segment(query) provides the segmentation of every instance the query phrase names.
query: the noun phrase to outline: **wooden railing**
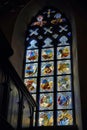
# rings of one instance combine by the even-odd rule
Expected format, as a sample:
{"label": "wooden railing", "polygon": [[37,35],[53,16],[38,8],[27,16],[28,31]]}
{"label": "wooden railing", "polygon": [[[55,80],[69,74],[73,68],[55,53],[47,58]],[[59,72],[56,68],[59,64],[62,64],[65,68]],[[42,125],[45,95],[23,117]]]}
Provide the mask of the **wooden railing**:
{"label": "wooden railing", "polygon": [[[1,84],[3,85],[4,91],[3,89],[3,94],[4,98],[2,102],[2,112],[1,112],[3,119],[7,120],[7,121],[10,125],[16,129],[21,129],[22,127],[26,127],[26,122],[23,122],[23,116],[24,102],[27,102],[27,104],[29,111],[28,115],[29,121],[27,125],[27,128],[31,127],[30,126],[30,120],[31,120],[33,115],[34,109],[37,105],[35,101],[27,89],[23,82],[20,78],[16,71],[12,65],[9,60],[4,60],[6,61],[2,61],[0,68],[2,72],[2,78],[0,79],[3,79]],[[7,112],[6,113],[6,114],[3,113]],[[28,120],[27,117],[26,120]]]}

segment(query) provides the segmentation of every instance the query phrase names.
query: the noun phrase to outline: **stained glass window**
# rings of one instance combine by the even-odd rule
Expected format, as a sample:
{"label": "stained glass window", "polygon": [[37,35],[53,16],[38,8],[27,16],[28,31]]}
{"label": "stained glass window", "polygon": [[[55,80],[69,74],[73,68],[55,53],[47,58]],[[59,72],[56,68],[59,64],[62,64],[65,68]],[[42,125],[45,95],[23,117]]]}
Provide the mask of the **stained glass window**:
{"label": "stained glass window", "polygon": [[50,8],[45,8],[39,11],[36,16],[32,18],[31,22],[29,24],[26,32],[25,49],[25,53],[24,74],[24,82],[26,87],[33,97],[38,104],[38,106],[34,112],[33,119],[33,123],[30,125],[37,126],[64,126],[73,125],[75,120],[74,117],[74,108],[73,77],[72,54],[72,31],[71,26],[68,19],[66,17],[61,11],[52,7],[51,8],[49,7]]}

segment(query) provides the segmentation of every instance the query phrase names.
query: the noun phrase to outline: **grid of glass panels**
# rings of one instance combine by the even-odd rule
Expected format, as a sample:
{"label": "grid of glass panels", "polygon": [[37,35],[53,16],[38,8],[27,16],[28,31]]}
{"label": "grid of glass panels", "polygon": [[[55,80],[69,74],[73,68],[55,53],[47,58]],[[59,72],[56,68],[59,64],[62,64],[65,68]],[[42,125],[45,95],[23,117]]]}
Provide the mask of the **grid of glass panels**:
{"label": "grid of glass panels", "polygon": [[73,117],[74,113],[73,102],[73,84],[72,80],[73,76],[72,72],[72,37],[71,26],[64,14],[57,9],[51,8],[43,8],[45,9],[39,11],[37,15],[30,21],[32,22],[28,25],[27,34],[26,32],[25,53],[25,61],[24,78],[24,82],[29,92],[31,93],[38,105],[37,109],[34,111],[33,122],[33,126],[54,126],[54,125],[58,126],[73,125]]}

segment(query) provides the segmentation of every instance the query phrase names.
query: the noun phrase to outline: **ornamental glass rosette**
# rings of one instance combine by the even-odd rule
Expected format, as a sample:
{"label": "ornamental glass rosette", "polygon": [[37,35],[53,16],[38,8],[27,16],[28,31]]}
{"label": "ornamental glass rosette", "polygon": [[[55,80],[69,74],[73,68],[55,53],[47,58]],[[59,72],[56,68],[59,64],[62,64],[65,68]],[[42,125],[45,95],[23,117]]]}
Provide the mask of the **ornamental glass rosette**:
{"label": "ornamental glass rosette", "polygon": [[34,110],[34,114],[33,118],[31,122],[31,126],[64,126],[73,125],[75,115],[73,106],[74,104],[74,94],[73,87],[74,89],[73,78],[73,73],[72,52],[72,32],[71,25],[65,15],[59,10],[55,8],[51,7],[46,7],[38,12],[35,17],[34,16],[28,26],[28,28],[26,32],[25,47],[25,52],[24,73],[24,82],[27,89],[32,95],[35,101],[37,102],[38,106],[36,110]]}

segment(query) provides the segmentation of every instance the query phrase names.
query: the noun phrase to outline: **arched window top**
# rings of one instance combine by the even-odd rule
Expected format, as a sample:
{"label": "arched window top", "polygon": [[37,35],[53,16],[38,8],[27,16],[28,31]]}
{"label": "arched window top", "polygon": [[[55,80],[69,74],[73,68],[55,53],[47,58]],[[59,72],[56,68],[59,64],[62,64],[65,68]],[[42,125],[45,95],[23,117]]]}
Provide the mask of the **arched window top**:
{"label": "arched window top", "polygon": [[[53,8],[54,7],[48,8],[47,7],[42,10],[40,10],[36,16],[32,18],[32,19],[29,25],[28,26],[27,30],[26,43],[29,43],[28,49],[33,48],[38,48],[39,46],[44,47],[51,47],[53,42],[54,45],[54,41],[57,40],[57,42],[61,42],[58,45],[58,46],[66,44],[67,45],[71,44],[71,26],[68,19],[66,18],[64,14],[57,9]],[[38,43],[38,41],[43,41],[43,45],[42,43]],[[32,43],[32,48],[31,46]],[[48,44],[49,42],[49,46]]]}
{"label": "arched window top", "polygon": [[[31,25],[34,26],[36,25],[42,27],[43,25],[47,25],[51,24],[54,25],[65,22],[69,22],[64,13],[62,12],[58,9],[51,7],[46,7],[44,8],[38,12],[36,16],[31,20]],[[42,22],[42,23],[39,22],[43,21]]]}
{"label": "arched window top", "polygon": [[24,68],[25,66],[24,73],[24,82],[27,88],[34,98],[38,104],[38,108],[34,111],[33,121],[33,125],[31,122],[31,125],[36,126],[59,126],[72,125],[75,123],[74,112],[74,106],[73,85],[73,76],[72,55],[72,33],[71,26],[68,20],[63,13],[58,10],[58,9],[46,7],[42,10],[39,11],[35,17],[33,17],[27,29],[25,45],[25,59]]}

